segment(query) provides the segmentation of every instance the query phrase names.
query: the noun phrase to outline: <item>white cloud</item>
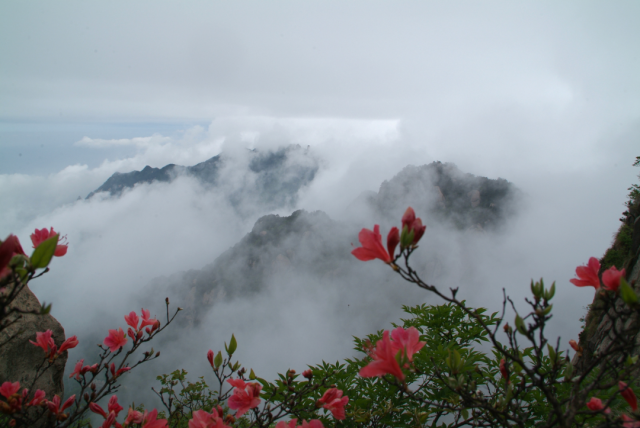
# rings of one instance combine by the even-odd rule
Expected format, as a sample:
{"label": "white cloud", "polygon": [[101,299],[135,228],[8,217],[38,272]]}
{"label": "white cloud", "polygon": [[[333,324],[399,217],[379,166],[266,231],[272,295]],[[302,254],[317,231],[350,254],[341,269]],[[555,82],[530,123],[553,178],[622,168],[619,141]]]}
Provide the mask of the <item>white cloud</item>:
{"label": "white cloud", "polygon": [[160,145],[168,143],[171,140],[167,137],[163,137],[160,135],[156,134],[149,137],[139,137],[127,139],[102,139],[92,138],[85,136],[74,144],[78,146],[96,148],[102,148],[114,146],[124,146],[133,145],[142,148],[146,148],[152,145]]}

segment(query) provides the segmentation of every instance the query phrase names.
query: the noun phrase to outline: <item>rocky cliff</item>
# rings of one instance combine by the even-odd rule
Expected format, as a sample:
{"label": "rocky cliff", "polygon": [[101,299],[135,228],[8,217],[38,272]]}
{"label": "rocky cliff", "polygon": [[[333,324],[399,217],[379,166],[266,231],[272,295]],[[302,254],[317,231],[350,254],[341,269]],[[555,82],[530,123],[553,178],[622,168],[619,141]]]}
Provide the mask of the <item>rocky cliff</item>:
{"label": "rocky cliff", "polygon": [[[627,281],[640,296],[640,185],[633,185],[630,189],[629,199],[626,204],[627,208],[620,219],[621,225],[613,243],[600,260],[601,266],[599,275],[612,266],[614,266],[620,270],[625,268]],[[576,355],[573,362],[579,369],[586,367],[591,363],[594,354],[607,347],[614,339],[612,331],[612,317],[600,309],[602,305],[601,296],[597,292],[585,318],[585,326],[580,336],[579,344],[584,349],[582,357]],[[636,349],[635,353],[640,353],[640,313],[635,313],[623,328],[635,336]],[[626,306],[619,298],[615,307],[620,308]],[[640,156],[633,165],[640,166]]]}

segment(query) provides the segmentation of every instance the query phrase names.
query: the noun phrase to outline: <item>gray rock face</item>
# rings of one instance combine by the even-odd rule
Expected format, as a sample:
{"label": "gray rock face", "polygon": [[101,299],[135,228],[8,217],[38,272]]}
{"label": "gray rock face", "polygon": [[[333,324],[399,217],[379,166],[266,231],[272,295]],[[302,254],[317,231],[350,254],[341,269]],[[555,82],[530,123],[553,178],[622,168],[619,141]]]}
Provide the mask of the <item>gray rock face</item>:
{"label": "gray rock face", "polygon": [[[65,332],[60,323],[52,315],[14,314],[9,318],[17,321],[0,332],[0,343],[4,344],[0,348],[0,384],[7,381],[14,382],[19,381],[21,388],[27,387],[32,391],[39,389],[44,390],[49,400],[55,394],[63,397],[64,390],[62,381],[67,357],[66,351],[55,360],[50,368],[31,386],[36,372],[36,368],[42,364],[45,355],[42,349],[29,342],[36,339],[36,332],[43,332],[47,330],[52,330],[56,345],[60,346],[65,341]],[[41,307],[40,302],[27,286],[19,294],[11,306],[28,311],[38,311]]]}

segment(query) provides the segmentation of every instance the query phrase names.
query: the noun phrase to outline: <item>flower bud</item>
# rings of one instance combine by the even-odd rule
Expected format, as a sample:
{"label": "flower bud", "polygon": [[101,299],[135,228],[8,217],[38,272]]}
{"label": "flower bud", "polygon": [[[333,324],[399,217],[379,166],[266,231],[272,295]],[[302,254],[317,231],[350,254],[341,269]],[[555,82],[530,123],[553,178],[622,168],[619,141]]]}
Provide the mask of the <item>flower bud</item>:
{"label": "flower bud", "polygon": [[309,369],[304,371],[303,371],[302,375],[307,379],[312,379],[313,375],[312,371]]}

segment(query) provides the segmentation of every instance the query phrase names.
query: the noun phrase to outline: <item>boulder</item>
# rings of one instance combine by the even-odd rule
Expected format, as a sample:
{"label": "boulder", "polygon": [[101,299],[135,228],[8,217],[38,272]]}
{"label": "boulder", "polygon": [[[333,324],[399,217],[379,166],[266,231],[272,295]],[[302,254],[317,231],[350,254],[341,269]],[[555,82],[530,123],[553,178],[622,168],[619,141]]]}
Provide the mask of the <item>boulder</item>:
{"label": "boulder", "polygon": [[[36,332],[52,331],[56,345],[60,346],[65,341],[65,333],[61,324],[51,315],[18,314],[14,313],[8,317],[8,321],[13,323],[0,332],[0,384],[7,381],[14,382],[19,381],[21,388],[40,389],[45,391],[47,399],[56,394],[64,398],[63,376],[67,357],[66,351],[55,359],[52,366],[31,386],[37,367],[41,365],[44,360],[44,353],[42,349],[32,344],[30,340],[36,341]],[[26,285],[13,302],[11,306],[28,311],[40,311],[41,303]]]}

